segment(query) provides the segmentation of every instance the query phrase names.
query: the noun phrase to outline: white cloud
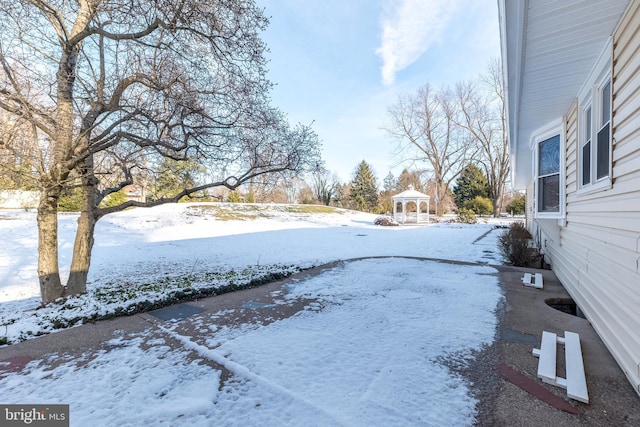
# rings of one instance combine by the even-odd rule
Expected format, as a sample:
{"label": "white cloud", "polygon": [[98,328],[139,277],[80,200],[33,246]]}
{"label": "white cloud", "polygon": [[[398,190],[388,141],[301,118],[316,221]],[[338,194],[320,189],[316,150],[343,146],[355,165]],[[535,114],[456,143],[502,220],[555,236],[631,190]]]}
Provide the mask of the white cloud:
{"label": "white cloud", "polygon": [[382,72],[382,79],[385,86],[394,83],[396,73],[406,68],[414,62],[434,44],[441,39],[458,4],[458,0],[392,0],[383,12],[381,19],[382,32],[381,37],[381,45],[375,53],[383,59]]}

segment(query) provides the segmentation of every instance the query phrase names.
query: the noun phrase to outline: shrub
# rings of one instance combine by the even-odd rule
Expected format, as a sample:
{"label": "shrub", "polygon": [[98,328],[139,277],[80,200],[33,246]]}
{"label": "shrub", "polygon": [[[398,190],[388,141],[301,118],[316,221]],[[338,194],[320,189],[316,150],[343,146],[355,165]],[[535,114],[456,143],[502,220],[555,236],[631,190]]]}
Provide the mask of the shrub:
{"label": "shrub", "polygon": [[105,198],[100,205],[100,207],[110,207],[117,206],[126,202],[127,201],[127,197],[123,189],[118,191],[119,192],[112,193]]}
{"label": "shrub", "polygon": [[379,216],[374,220],[374,224],[376,225],[385,226],[397,226],[401,225],[392,217],[388,216]]}
{"label": "shrub", "polygon": [[511,224],[509,228],[509,233],[513,234],[515,237],[520,238],[527,239],[531,239],[532,237],[531,233],[528,231],[523,222],[519,221]]}
{"label": "shrub", "polygon": [[463,208],[458,210],[457,215],[457,222],[467,224],[475,224],[477,223],[477,219],[473,211],[469,209],[468,209]]}
{"label": "shrub", "polygon": [[507,212],[508,212],[514,215],[522,215],[525,213],[526,205],[526,199],[524,194],[518,194],[509,202],[505,208]]}
{"label": "shrub", "polygon": [[227,198],[227,202],[232,203],[242,203],[242,197],[239,191],[237,190],[233,190],[228,193]]}
{"label": "shrub", "polygon": [[82,205],[82,191],[80,187],[74,187],[72,188],[65,188],[62,193],[58,202],[58,207],[59,211],[64,212],[80,212]]}
{"label": "shrub", "polygon": [[531,263],[536,254],[536,250],[530,246],[531,235],[522,222],[516,222],[511,224],[510,228],[499,237],[499,246],[502,254],[509,264],[516,266],[525,267]]}
{"label": "shrub", "polygon": [[478,215],[489,215],[493,213],[493,205],[491,201],[487,198],[480,196],[476,196],[472,199],[464,202],[464,208],[471,210]]}

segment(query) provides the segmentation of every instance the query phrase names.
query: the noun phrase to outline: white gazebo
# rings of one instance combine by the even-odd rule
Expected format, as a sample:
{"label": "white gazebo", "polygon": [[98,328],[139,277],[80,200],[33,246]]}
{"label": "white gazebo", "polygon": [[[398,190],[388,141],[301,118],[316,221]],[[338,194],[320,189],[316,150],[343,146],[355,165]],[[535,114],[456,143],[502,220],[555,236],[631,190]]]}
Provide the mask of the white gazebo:
{"label": "white gazebo", "polygon": [[[393,216],[395,220],[403,224],[408,222],[411,223],[416,223],[429,222],[429,204],[430,196],[427,195],[415,190],[413,186],[409,186],[409,189],[392,197],[393,201]],[[413,204],[415,207],[415,211],[408,212],[408,210]]]}

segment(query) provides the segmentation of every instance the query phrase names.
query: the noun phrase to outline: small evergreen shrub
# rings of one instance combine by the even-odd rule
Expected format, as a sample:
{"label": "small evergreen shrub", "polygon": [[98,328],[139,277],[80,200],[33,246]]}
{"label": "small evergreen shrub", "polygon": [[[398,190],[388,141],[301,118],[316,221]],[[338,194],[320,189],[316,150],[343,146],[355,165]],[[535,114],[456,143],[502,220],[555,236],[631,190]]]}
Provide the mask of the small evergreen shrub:
{"label": "small evergreen shrub", "polygon": [[233,190],[228,193],[227,198],[227,202],[232,203],[242,203],[242,197],[239,191],[237,190]]}
{"label": "small evergreen shrub", "polygon": [[525,214],[526,206],[526,197],[522,194],[517,194],[505,208],[506,212],[510,213],[514,215],[521,215]]}
{"label": "small evergreen shrub", "polygon": [[474,199],[467,200],[463,203],[463,207],[467,209],[471,210],[477,215],[488,215],[492,214],[494,210],[493,205],[490,199],[480,196],[476,196]]}
{"label": "small evergreen shrub", "polygon": [[117,206],[126,202],[127,201],[127,197],[123,189],[109,195],[101,202],[100,207],[110,207]]}
{"label": "small evergreen shrub", "polygon": [[536,254],[536,250],[530,246],[531,235],[522,222],[516,222],[511,224],[510,228],[499,237],[499,247],[502,254],[509,264],[516,266],[525,267],[531,263]]}
{"label": "small evergreen shrub", "polygon": [[62,192],[58,202],[58,210],[61,212],[80,212],[82,205],[82,191],[80,187],[76,187],[72,188],[65,188]]}
{"label": "small evergreen shrub", "polygon": [[457,223],[471,224],[475,224],[477,223],[477,219],[473,211],[469,209],[461,208],[463,209],[458,209],[457,214]]}

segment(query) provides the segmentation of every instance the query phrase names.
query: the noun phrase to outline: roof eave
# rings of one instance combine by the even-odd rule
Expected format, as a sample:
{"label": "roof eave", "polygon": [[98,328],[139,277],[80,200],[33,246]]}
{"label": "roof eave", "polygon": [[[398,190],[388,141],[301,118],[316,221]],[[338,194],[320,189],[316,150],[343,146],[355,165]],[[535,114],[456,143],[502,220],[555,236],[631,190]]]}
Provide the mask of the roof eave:
{"label": "roof eave", "polygon": [[[524,43],[526,27],[526,11],[528,7],[529,0],[520,1],[498,0],[498,4],[500,31],[500,41],[505,99],[505,106],[507,130],[511,161],[511,179],[513,187],[516,171],[515,160],[518,149],[516,133],[518,117],[517,110],[520,101],[521,79],[515,77],[522,75],[524,56]],[[507,21],[512,24],[507,28]]]}

